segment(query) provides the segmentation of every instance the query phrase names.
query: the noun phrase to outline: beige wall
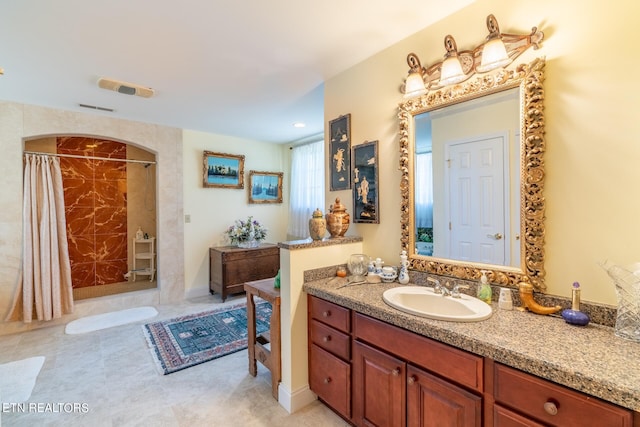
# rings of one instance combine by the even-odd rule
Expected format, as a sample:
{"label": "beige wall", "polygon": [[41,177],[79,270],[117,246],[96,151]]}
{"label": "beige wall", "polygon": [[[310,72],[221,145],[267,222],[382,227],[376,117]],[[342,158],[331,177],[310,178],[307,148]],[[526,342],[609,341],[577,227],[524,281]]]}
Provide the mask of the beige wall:
{"label": "beige wall", "polygon": [[[637,26],[640,4],[632,1],[615,0],[605,4],[595,1],[520,1],[481,0],[410,37],[326,82],[325,87],[325,121],[350,112],[352,121],[352,143],[357,144],[367,140],[380,140],[380,225],[353,224],[348,233],[363,235],[366,254],[396,260],[400,251],[398,146],[396,108],[402,97],[398,89],[407,73],[406,54],[415,51],[426,66],[442,59],[444,35],[453,34],[460,50],[475,47],[486,35],[485,17],[492,12],[497,17],[502,33],[528,33],[534,25],[546,33],[541,50],[527,52],[518,62],[528,61],[535,56],[547,56],[545,104],[547,148],[546,160],[546,280],[549,294],[569,296],[573,281],[581,282],[583,299],[610,304],[617,303],[613,286],[597,262],[607,259],[624,265],[640,259],[640,200],[636,187],[640,179],[640,123],[637,104],[640,93],[635,72],[640,64],[640,57],[635,53],[640,31]],[[327,206],[339,195],[351,210],[350,192],[327,192]]]}
{"label": "beige wall", "polygon": [[[268,228],[266,242],[275,243],[286,240],[288,205],[289,150],[287,146],[193,131],[183,131],[184,157],[184,214],[190,216],[191,222],[185,224],[185,244],[184,248],[185,266],[185,292],[188,297],[208,294],[209,278],[209,247],[225,245],[223,232],[238,219],[245,219],[249,214]],[[203,154],[204,150],[245,156],[245,189],[203,188]],[[283,186],[283,204],[248,204],[249,170],[284,173]]]}

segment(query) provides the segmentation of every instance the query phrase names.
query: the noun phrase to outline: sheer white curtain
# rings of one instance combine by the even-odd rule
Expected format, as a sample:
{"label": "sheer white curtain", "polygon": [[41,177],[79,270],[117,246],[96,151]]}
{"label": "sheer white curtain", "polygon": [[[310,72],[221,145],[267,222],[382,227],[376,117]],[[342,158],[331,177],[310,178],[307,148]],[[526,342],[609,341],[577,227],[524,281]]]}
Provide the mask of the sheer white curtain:
{"label": "sheer white curtain", "polygon": [[322,210],[325,202],[324,197],[324,140],[298,146],[292,147],[292,157],[289,218],[287,233],[296,238],[305,238],[309,237],[308,223],[314,210],[318,208]]}
{"label": "sheer white curtain", "polygon": [[433,183],[432,160],[432,152],[422,153],[416,155],[415,176],[415,215],[417,227],[433,227]]}
{"label": "sheer white curtain", "polygon": [[16,290],[12,308],[6,320],[22,320],[27,324],[35,317],[39,320],[51,320],[72,312],[74,307],[73,300],[70,262],[68,249],[62,177],[58,158],[44,155],[25,155],[23,219],[23,254],[22,285]]}

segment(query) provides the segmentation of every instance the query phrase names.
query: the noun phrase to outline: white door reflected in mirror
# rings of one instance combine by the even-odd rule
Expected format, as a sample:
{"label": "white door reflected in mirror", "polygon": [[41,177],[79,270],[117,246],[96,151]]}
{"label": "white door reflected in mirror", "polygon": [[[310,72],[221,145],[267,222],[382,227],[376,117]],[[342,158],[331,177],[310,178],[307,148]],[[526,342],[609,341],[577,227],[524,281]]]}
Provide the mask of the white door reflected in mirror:
{"label": "white door reflected in mirror", "polygon": [[520,175],[519,170],[520,140],[519,88],[508,90],[458,104],[415,115],[414,200],[416,254],[467,262],[518,267],[521,259],[520,246],[517,238],[520,228]]}

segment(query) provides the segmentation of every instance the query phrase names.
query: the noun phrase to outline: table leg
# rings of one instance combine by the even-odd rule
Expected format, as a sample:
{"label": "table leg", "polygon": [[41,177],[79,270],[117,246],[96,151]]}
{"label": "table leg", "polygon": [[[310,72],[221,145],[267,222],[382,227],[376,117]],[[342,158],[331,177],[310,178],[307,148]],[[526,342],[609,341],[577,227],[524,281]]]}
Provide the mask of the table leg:
{"label": "table leg", "polygon": [[252,292],[247,292],[247,316],[248,338],[249,367],[249,371],[251,375],[255,377],[257,374],[257,369],[255,353],[256,335],[256,329],[255,306]]}
{"label": "table leg", "polygon": [[280,303],[272,303],[272,312],[270,322],[271,349],[270,347],[271,354],[270,356],[271,364],[272,386],[272,394],[275,399],[278,400],[278,386],[281,379],[281,354],[280,309]]}

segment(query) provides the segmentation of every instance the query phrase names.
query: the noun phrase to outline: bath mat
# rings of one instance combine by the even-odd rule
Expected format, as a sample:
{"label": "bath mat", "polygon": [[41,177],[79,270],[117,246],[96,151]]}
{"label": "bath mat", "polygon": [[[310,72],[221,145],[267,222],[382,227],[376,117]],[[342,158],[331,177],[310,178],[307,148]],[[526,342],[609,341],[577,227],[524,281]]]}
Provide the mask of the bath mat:
{"label": "bath mat", "polygon": [[[242,303],[216,310],[203,312],[144,325],[143,330],[155,362],[161,373],[165,375],[233,353],[247,348],[247,325],[246,304]],[[268,330],[271,313],[271,305],[264,301],[256,302],[256,333],[259,334]]]}
{"label": "bath mat", "polygon": [[65,330],[65,334],[80,334],[95,331],[151,318],[156,316],[158,313],[156,309],[152,307],[139,307],[135,308],[84,317],[76,320],[67,324]]}
{"label": "bath mat", "polygon": [[44,356],[39,356],[7,363],[0,365],[0,402],[5,403],[19,403],[26,402],[30,397],[35,385],[36,380],[45,360]]}

